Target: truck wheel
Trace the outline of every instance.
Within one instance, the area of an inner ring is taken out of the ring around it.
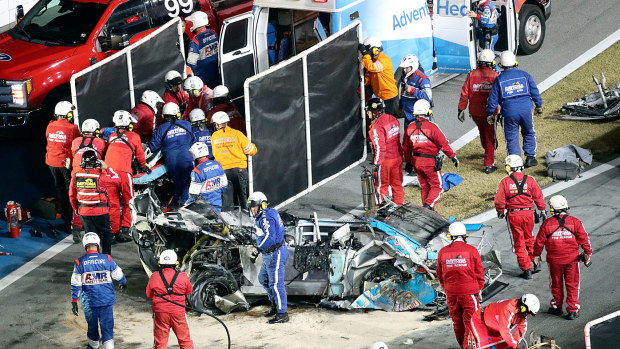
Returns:
[[[524,4],[521,8],[519,17],[520,21],[519,36],[519,53],[521,54],[528,55],[537,52],[543,43],[545,36],[546,26],[545,17],[542,10],[538,6],[530,4]]]
[[[188,297],[188,302],[192,308],[200,312],[213,311],[217,309],[215,305],[215,295],[224,296],[234,293],[238,290],[238,285],[234,277],[230,271],[218,266],[215,266],[201,272],[195,276],[193,274],[191,280],[194,288],[192,293]]]

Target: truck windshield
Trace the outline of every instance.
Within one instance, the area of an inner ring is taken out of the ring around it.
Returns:
[[[108,5],[94,2],[81,2],[65,0],[41,0],[32,8],[18,25],[9,32],[12,37],[27,41],[49,45],[77,46],[85,43]]]

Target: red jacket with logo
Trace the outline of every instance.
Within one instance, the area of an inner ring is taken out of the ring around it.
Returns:
[[[422,117],[419,117],[407,127],[403,140],[404,155],[405,161],[410,162],[413,156],[418,166],[434,166],[435,162],[434,158],[430,158],[417,156],[414,157],[413,153],[425,154],[435,156],[441,150],[450,158],[457,156],[450,146],[448,141],[438,125]],[[419,120],[420,124],[420,129],[416,129],[416,125]]]
[[[120,182],[120,177],[113,169],[109,168],[105,170],[95,169],[81,169],[73,174],[69,190],[69,196],[71,204],[74,210],[77,210],[79,215],[88,216],[96,216],[109,213],[107,189],[110,187],[117,186]]]
[[[518,195],[518,188],[509,175],[500,182],[498,190],[495,196],[495,204],[497,212],[504,212],[504,209],[533,208],[533,202],[535,203],[539,210],[545,210],[546,206],[541,189],[534,178],[528,175],[523,188],[523,194]],[[524,176],[523,172],[513,172],[512,175],[519,183],[523,180]],[[531,214],[531,211],[513,211],[508,213],[512,215],[527,215]]]
[[[192,109],[197,108],[202,109],[207,115],[209,110],[213,108],[213,101],[212,103],[213,96],[213,92],[208,86],[204,86],[201,94],[197,97],[190,97],[187,110],[187,114],[188,116]],[[184,118],[185,120],[189,120],[189,118]]]
[[[103,139],[90,135],[85,135],[85,136],[74,139],[71,146],[71,151],[73,155],[73,171],[77,171],[81,169],[80,165],[83,153],[88,150],[94,148],[96,151],[99,160],[103,159],[106,147],[106,143]]]
[[[592,251],[588,235],[581,221],[578,219],[567,214],[563,214],[558,215],[564,218],[564,228],[560,227],[557,214],[545,220],[539,229],[534,248],[534,255],[539,257],[542,253],[542,249],[546,247],[547,251],[546,259],[548,263],[559,264],[568,264],[578,262],[579,250],[580,245],[586,254],[591,255]]]
[[[437,260],[437,276],[447,295],[469,295],[476,294],[484,288],[484,280],[483,269],[479,253],[474,246],[469,245],[462,241],[454,241],[449,245],[442,248],[439,252]]]
[[[230,119],[229,126],[241,132],[246,136],[246,123],[244,118],[234,104],[224,103],[213,106],[208,112],[207,119],[208,123],[211,123],[211,119],[214,114],[219,111],[222,111],[227,113]]]
[[[491,68],[486,66],[482,66],[472,71],[467,76],[464,85],[462,86],[458,109],[465,110],[469,101],[469,113],[474,116],[482,117],[486,117],[486,112],[487,100],[490,94],[493,82],[499,74]],[[496,108],[496,113],[499,111]]]
[[[72,141],[81,135],[77,125],[71,123],[63,118],[49,122],[46,131],[47,142],[46,153],[46,159],[45,163],[49,166],[54,167],[65,167],[65,159],[74,157],[71,151]]]
[[[188,108],[189,104],[189,97],[188,93],[183,90],[181,90],[175,94],[167,90],[166,90],[163,96],[164,104],[171,102],[178,104],[183,114],[183,120],[189,120],[189,112]],[[158,126],[164,123],[164,119],[160,119],[156,122]],[[183,112],[183,108],[185,108],[185,112]]]
[[[171,303],[155,295],[155,292],[179,304],[185,304],[185,295],[191,294],[193,288],[185,272],[179,272],[177,278],[172,286],[172,291],[176,294],[169,295],[167,290],[162,280],[159,272],[152,273],[146,288],[146,296],[153,299],[152,311],[155,313],[185,313],[185,308],[179,306]],[[175,273],[175,268],[163,268],[163,274],[168,284],[170,284]]]
[[[374,165],[382,165],[383,161],[389,159],[402,159],[403,150],[401,145],[400,136],[400,124],[394,116],[384,113],[371,123],[369,133],[369,139],[372,143],[375,155],[373,161]]]
[[[141,168],[146,165],[145,155],[139,135],[135,132],[122,130],[118,130],[111,134],[108,140],[108,146],[105,158],[105,161],[107,165],[117,171],[132,173],[132,161],[134,154]]]
[[[155,111],[148,105],[144,103],[139,103],[129,112],[138,120],[134,127],[133,132],[137,133],[140,137],[142,143],[148,143],[153,135],[154,130],[157,126],[157,117]]]
[[[516,348],[519,342],[525,334],[527,329],[527,320],[523,314],[518,310],[518,299],[511,299],[491,303],[484,308],[484,321],[488,329],[501,333],[501,338],[505,340],[507,345],[512,348]],[[512,334],[510,330],[514,328],[514,332]]]

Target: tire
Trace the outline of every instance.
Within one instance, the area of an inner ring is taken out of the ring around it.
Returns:
[[[538,51],[542,45],[544,41],[546,29],[546,22],[544,14],[541,8],[532,4],[524,4],[521,8],[519,18],[520,22],[519,33],[519,44],[518,51],[520,54],[527,55],[532,54]]]
[[[364,291],[364,282],[369,281],[367,282],[379,283],[384,280],[392,276],[400,274],[400,271],[394,266],[392,261],[388,261],[386,262],[382,262],[370,268],[363,276],[360,281],[359,290],[359,294],[362,294]]]
[[[196,275],[192,275],[190,280],[194,288],[193,292],[188,297],[188,302],[192,308],[200,312],[214,311],[217,309],[215,305],[214,293],[220,296],[225,296],[233,293],[238,290],[238,285],[233,275],[227,270],[218,266],[213,266],[205,271],[200,272]]]

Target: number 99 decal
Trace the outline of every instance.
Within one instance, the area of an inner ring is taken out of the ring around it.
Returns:
[[[179,16],[181,10],[184,14],[190,14],[193,10],[193,4],[192,0],[164,0],[164,4],[169,16],[173,18]]]

